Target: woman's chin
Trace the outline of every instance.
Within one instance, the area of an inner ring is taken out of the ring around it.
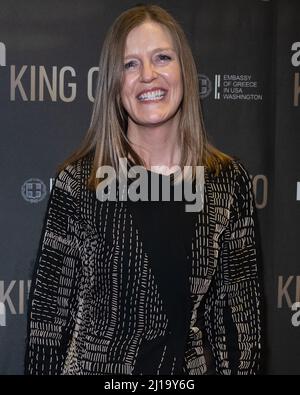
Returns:
[[[170,120],[170,117],[168,117],[160,115],[155,116],[153,113],[152,115],[140,117],[136,117],[135,123],[142,126],[148,126],[150,127],[159,126]]]

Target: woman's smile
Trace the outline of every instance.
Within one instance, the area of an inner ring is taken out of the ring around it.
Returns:
[[[137,96],[138,101],[142,102],[144,104],[149,104],[157,102],[164,100],[166,96],[168,91],[163,89],[158,88],[152,88],[154,89],[144,91],[144,92]]]
[[[164,124],[174,127],[174,121],[181,103],[183,95],[183,88],[180,63],[178,56],[174,48],[173,40],[168,30],[158,23],[151,21],[147,21],[131,30],[127,37],[125,47],[123,80],[121,92],[122,103],[128,115],[128,129],[130,130],[133,124],[151,127]]]

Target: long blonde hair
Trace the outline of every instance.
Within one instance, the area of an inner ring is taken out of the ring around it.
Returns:
[[[79,148],[59,166],[59,171],[67,165],[75,162],[94,150],[94,160],[88,184],[91,189],[96,189],[99,182],[96,177],[96,172],[99,166],[106,165],[112,166],[117,172],[119,165],[119,158],[125,158],[130,156],[135,164],[145,166],[144,161],[133,149],[127,137],[128,116],[122,104],[120,94],[124,66],[123,62],[126,39],[130,31],[147,20],[156,22],[166,27],[171,34],[180,63],[182,73],[183,89],[183,99],[181,105],[181,114],[179,124],[179,130],[180,146],[182,146],[180,167],[202,165],[206,166],[214,173],[218,173],[222,165],[229,163],[232,158],[218,150],[208,142],[204,125],[199,95],[198,78],[195,62],[189,45],[185,35],[179,23],[164,9],[155,5],[140,5],[129,9],[121,14],[111,26],[105,38],[100,56],[99,69],[96,91],[90,126]]]

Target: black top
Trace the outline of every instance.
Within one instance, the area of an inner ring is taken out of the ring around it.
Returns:
[[[234,159],[215,176],[205,167],[204,203],[194,226],[179,226],[191,217],[189,212],[181,216],[166,203],[164,208],[150,210],[144,227],[146,211],[139,209],[139,204],[123,202],[99,201],[94,191],[87,187],[95,157],[91,154],[68,166],[57,175],[49,199],[30,293],[25,364],[25,372],[29,374],[58,374],[79,375],[102,374],[131,374],[135,371],[149,372],[153,361],[158,364],[155,374],[174,374],[185,366],[188,375],[207,375],[211,359],[217,374],[256,374],[259,368],[261,340],[260,294],[256,245],[255,209],[250,176],[242,164]],[[188,292],[185,287],[184,269],[191,272]],[[204,341],[205,333],[212,351],[208,358]],[[139,219],[141,233],[130,211]],[[186,259],[192,242],[191,260]],[[161,259],[153,259],[156,249]],[[194,231],[191,238],[187,231],[192,227]],[[184,306],[191,300],[191,311]],[[171,221],[168,227],[162,217]],[[167,248],[171,257],[165,257]],[[146,343],[155,339],[155,344]],[[188,326],[188,337],[184,338]]]
[[[148,196],[151,197],[151,176],[159,182],[160,192],[159,201],[145,201],[129,202],[129,208],[139,230],[155,276],[158,282],[159,290],[166,308],[169,321],[168,325],[167,338],[163,337],[149,341],[143,341],[139,351],[134,374],[156,374],[159,366],[159,374],[168,374],[172,371],[176,374],[184,373],[183,367],[185,339],[188,335],[188,322],[190,322],[191,302],[189,287],[189,278],[191,270],[191,252],[193,231],[197,217],[195,213],[185,212],[185,200],[178,201],[174,200],[174,186],[171,182],[173,175],[167,176],[148,171]],[[169,183],[170,187],[170,201],[162,201],[162,181]],[[160,362],[166,340],[169,344],[161,364]]]

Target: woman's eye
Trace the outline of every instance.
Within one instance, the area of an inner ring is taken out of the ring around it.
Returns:
[[[135,66],[136,62],[132,61],[129,62],[124,65],[124,67],[125,69],[129,69]]]
[[[157,56],[160,58],[158,59],[163,61],[167,60],[171,60],[171,57],[167,55],[161,54]]]
[[[124,64],[124,69],[127,69],[125,70],[131,69],[137,66],[137,62],[135,61],[130,61]],[[167,55],[163,54],[159,54],[158,56],[158,60],[163,62],[171,60],[171,57]]]

